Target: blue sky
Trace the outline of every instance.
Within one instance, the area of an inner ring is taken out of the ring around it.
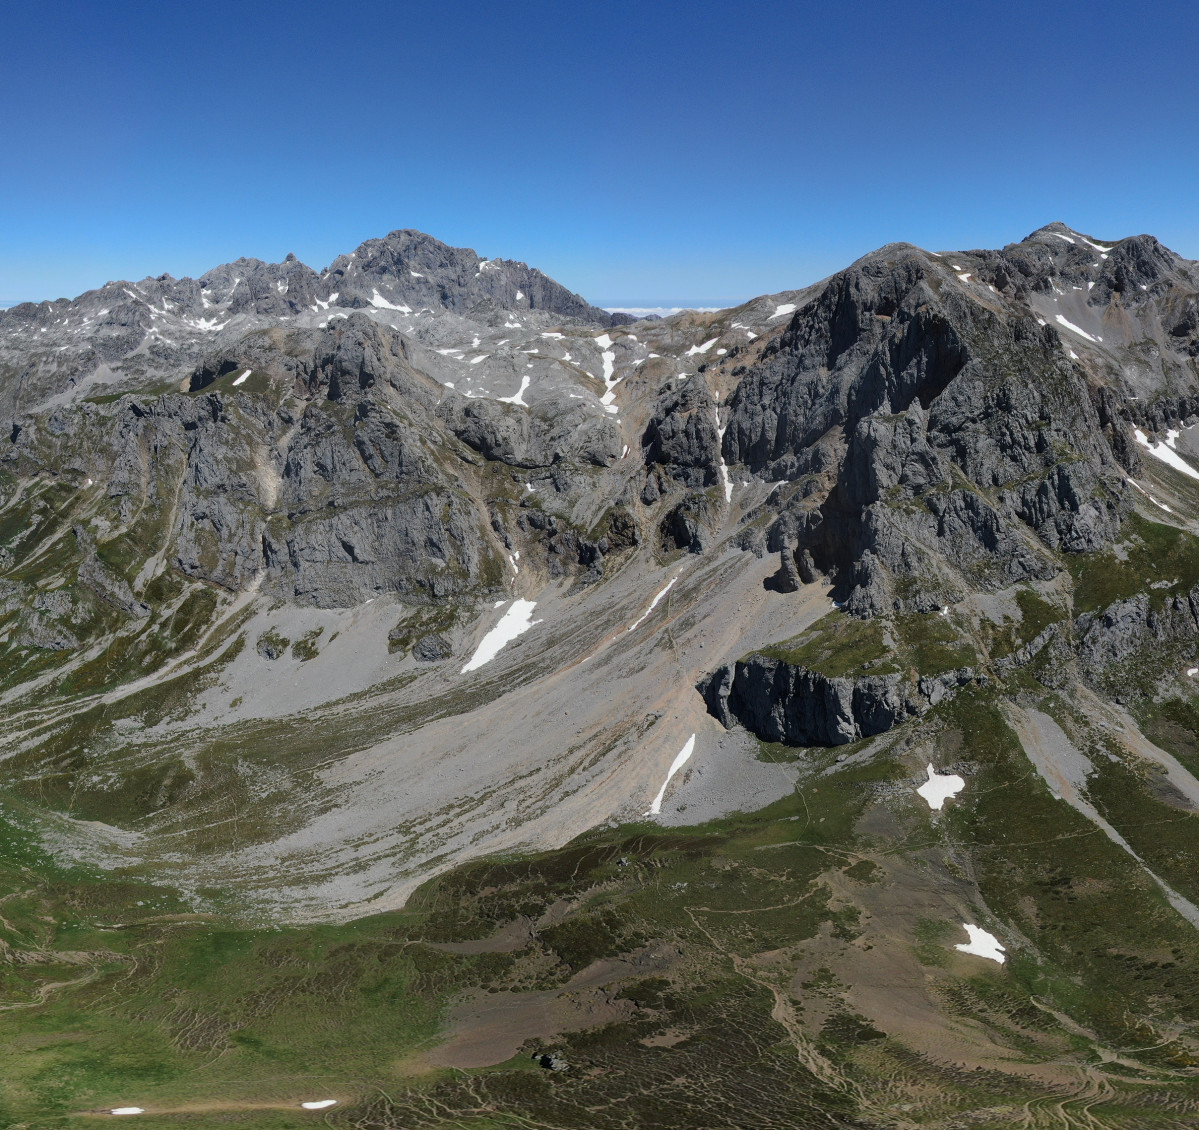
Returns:
[[[1056,218],[1105,240],[1148,230],[1185,256],[1199,259],[1199,6],[1192,3],[806,3],[610,3],[407,4],[51,2],[0,7],[0,300],[77,295],[112,278],[194,274],[243,254],[276,261],[291,251],[317,269],[367,238],[411,226],[484,254],[525,260],[602,304],[714,303],[807,284],[887,241],[906,240],[932,248],[1001,246]]]

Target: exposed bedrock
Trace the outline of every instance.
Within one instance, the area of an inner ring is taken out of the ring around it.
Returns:
[[[1142,593],[1114,603],[1099,612],[1082,614],[1074,623],[1078,655],[1083,671],[1093,679],[1101,680],[1105,674],[1149,647],[1199,640],[1199,584],[1188,592],[1167,598],[1155,609],[1149,593]]]
[[[909,719],[920,715],[958,688],[979,678],[968,668],[915,680],[902,673],[849,677],[830,677],[767,655],[753,654],[720,668],[697,685],[711,714],[727,727],[737,722],[763,740],[801,746],[837,746],[882,733]]]
[[[1058,567],[1046,550],[1088,553],[1113,539],[1129,503],[1121,469],[1137,465],[1129,418],[1112,400],[1093,396],[1081,371],[1068,358],[1056,330],[1014,310],[1002,315],[948,287],[914,248],[880,250],[833,281],[815,301],[801,310],[734,391],[723,456],[772,479],[821,477],[828,491],[796,494],[771,531],[772,550],[791,540],[836,580],[835,593],[854,615],[869,616],[896,608],[925,609],[965,586],[993,587],[1051,575]]]

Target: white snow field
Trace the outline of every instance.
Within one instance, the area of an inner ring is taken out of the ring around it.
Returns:
[[[486,634],[471,658],[462,668],[462,674],[478,669],[489,662],[510,642],[526,632],[533,626],[531,616],[537,602],[517,598],[509,607],[495,627]]]
[[[668,786],[671,780],[690,758],[694,750],[696,735],[693,733],[673,761],[662,785],[645,815],[658,815],[661,811],[661,806]]]
[[[930,762],[927,767],[928,780],[915,791],[926,801],[932,810],[941,810],[945,800],[953,797],[965,787],[963,778],[955,774],[942,774],[937,772]]]
[[[669,581],[667,585],[654,596],[650,604],[644,613],[633,624],[628,627],[627,631],[631,632],[647,619],[659,602],[670,590],[679,578],[677,576]]]
[[[1092,335],[1083,330],[1069,321],[1063,315],[1059,314],[1054,316],[1058,323],[1087,340],[1093,343],[1102,343],[1103,339]]]
[[[1149,451],[1151,455],[1185,475],[1195,479],[1199,479],[1199,472],[1182,458],[1174,449],[1174,442],[1180,433],[1172,430],[1167,433],[1167,440],[1151,443],[1146,434],[1140,429],[1135,429],[1135,436],[1138,443]]]
[[[247,369],[231,383],[234,387],[238,386],[245,382],[251,374],[252,370]]]
[[[994,961],[1001,964],[1005,962],[1005,948],[994,935],[975,925],[963,923],[963,927],[969,935],[969,942],[956,944],[954,948],[959,951]]]

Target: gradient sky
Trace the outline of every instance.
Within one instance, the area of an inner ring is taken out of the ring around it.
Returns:
[[[318,270],[365,239],[410,226],[487,255],[526,260],[601,305],[714,304],[807,284],[887,241],[907,240],[932,249],[1002,246],[1057,218],[1103,240],[1149,231],[1183,255],[1199,259],[1199,5],[1192,3],[859,2],[657,3],[360,4],[228,2],[10,3],[0,5],[0,301],[71,296],[115,278],[192,274],[242,255],[276,261],[291,251]]]

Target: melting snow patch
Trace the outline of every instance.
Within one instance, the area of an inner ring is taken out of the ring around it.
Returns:
[[[674,586],[678,579],[677,575],[668,582],[668,583],[659,593],[655,595],[646,611],[626,630],[631,632],[647,619],[659,602],[670,590]]]
[[[461,668],[461,674],[475,670],[491,661],[505,645],[529,630],[533,625],[531,618],[536,602],[517,598],[504,614],[496,626],[487,633],[468,662]]]
[[[410,269],[409,272],[410,276],[414,278],[422,278],[425,276],[422,274],[414,271]]]
[[[1067,351],[1070,358],[1074,360],[1079,360],[1078,356],[1072,349],[1068,349]]]
[[[978,956],[1003,964],[1005,960],[1005,947],[989,932],[971,924],[963,924],[963,928],[967,931],[970,939],[968,943],[954,945],[955,949],[961,952]]]
[[[1151,443],[1145,433],[1140,429],[1135,429],[1135,436],[1138,443],[1147,449],[1150,453],[1176,470],[1195,479],[1199,479],[1199,472],[1184,460],[1173,448],[1172,439],[1177,437],[1178,432],[1167,432],[1168,440],[1164,442]]]
[[[113,1115],[137,1115],[145,1112],[143,1108],[132,1106],[120,1107],[111,1109],[110,1112]]]
[[[482,354],[475,357],[470,360],[470,365],[475,365],[485,360],[488,355],[486,354]]]
[[[1143,494],[1153,503],[1165,511],[1172,513],[1172,509],[1167,505],[1157,500],[1132,479],[1126,477],[1125,481]]]
[[[525,297],[522,291],[518,289],[516,293],[516,300],[520,300]]]
[[[726,503],[730,503],[733,491],[733,485],[728,472],[728,468],[723,456],[722,447],[723,437],[728,425],[721,427],[718,419],[718,448],[720,455],[719,472]]]
[[[759,335],[751,331],[747,330],[746,332],[747,338],[751,340],[755,339]]]
[[[1053,233],[1049,233],[1064,241],[1073,245],[1076,241],[1072,238],[1055,232]],[[973,929],[971,926],[967,929]]]
[[[530,385],[531,380],[529,376],[524,375],[519,389],[513,396],[495,398],[500,402],[526,407],[528,407],[523,398],[524,393]]]
[[[250,375],[252,370],[246,370],[231,383],[235,387],[240,385],[246,381]]]
[[[698,346],[693,345],[687,352],[686,356],[706,353],[719,339],[717,337],[709,340]],[[794,309],[793,304],[787,312]],[[779,307],[780,311],[784,308]]]
[[[625,444],[623,447],[621,458],[623,459],[628,456],[629,449],[629,445]],[[86,485],[90,485],[90,481],[89,479]]]
[[[915,791],[928,803],[930,809],[941,810],[945,800],[953,797],[964,788],[964,779],[955,774],[939,774],[930,762],[927,767],[928,780]]]
[[[544,339],[562,340],[565,336],[559,332],[543,332],[540,336]]]
[[[303,1102],[300,1104],[303,1109],[312,1110],[316,1110],[325,1109],[337,1104],[337,1100],[333,1099],[326,1099],[324,1100],[311,1101]]]
[[[1199,672],[1199,668],[1192,667],[1187,669],[1187,673],[1188,677],[1193,677]]]
[[[662,802],[667,788],[671,780],[689,759],[693,753],[696,735],[692,734],[673,761],[661,788],[653,800],[649,809],[645,814],[647,816],[660,814]]]
[[[396,305],[390,302],[381,296],[377,289],[374,289],[370,300],[373,307],[381,309],[388,309],[411,315],[412,309],[406,305]]]
[[[1054,317],[1059,324],[1067,328],[1089,341],[1097,343],[1102,343],[1103,338],[1093,336],[1067,320],[1063,315],[1059,314]]]
[[[1112,250],[1114,245],[1112,246],[1103,246],[1088,240],[1084,237],[1079,236],[1082,242],[1101,252],[1108,252]],[[1105,254],[1102,258],[1106,258]]]
[[[606,333],[598,336],[594,339],[601,349],[604,350],[608,349],[612,346],[613,342],[609,335]]]
[[[775,312],[766,320],[770,320],[793,313],[796,308],[795,303],[784,303],[777,306]]]

